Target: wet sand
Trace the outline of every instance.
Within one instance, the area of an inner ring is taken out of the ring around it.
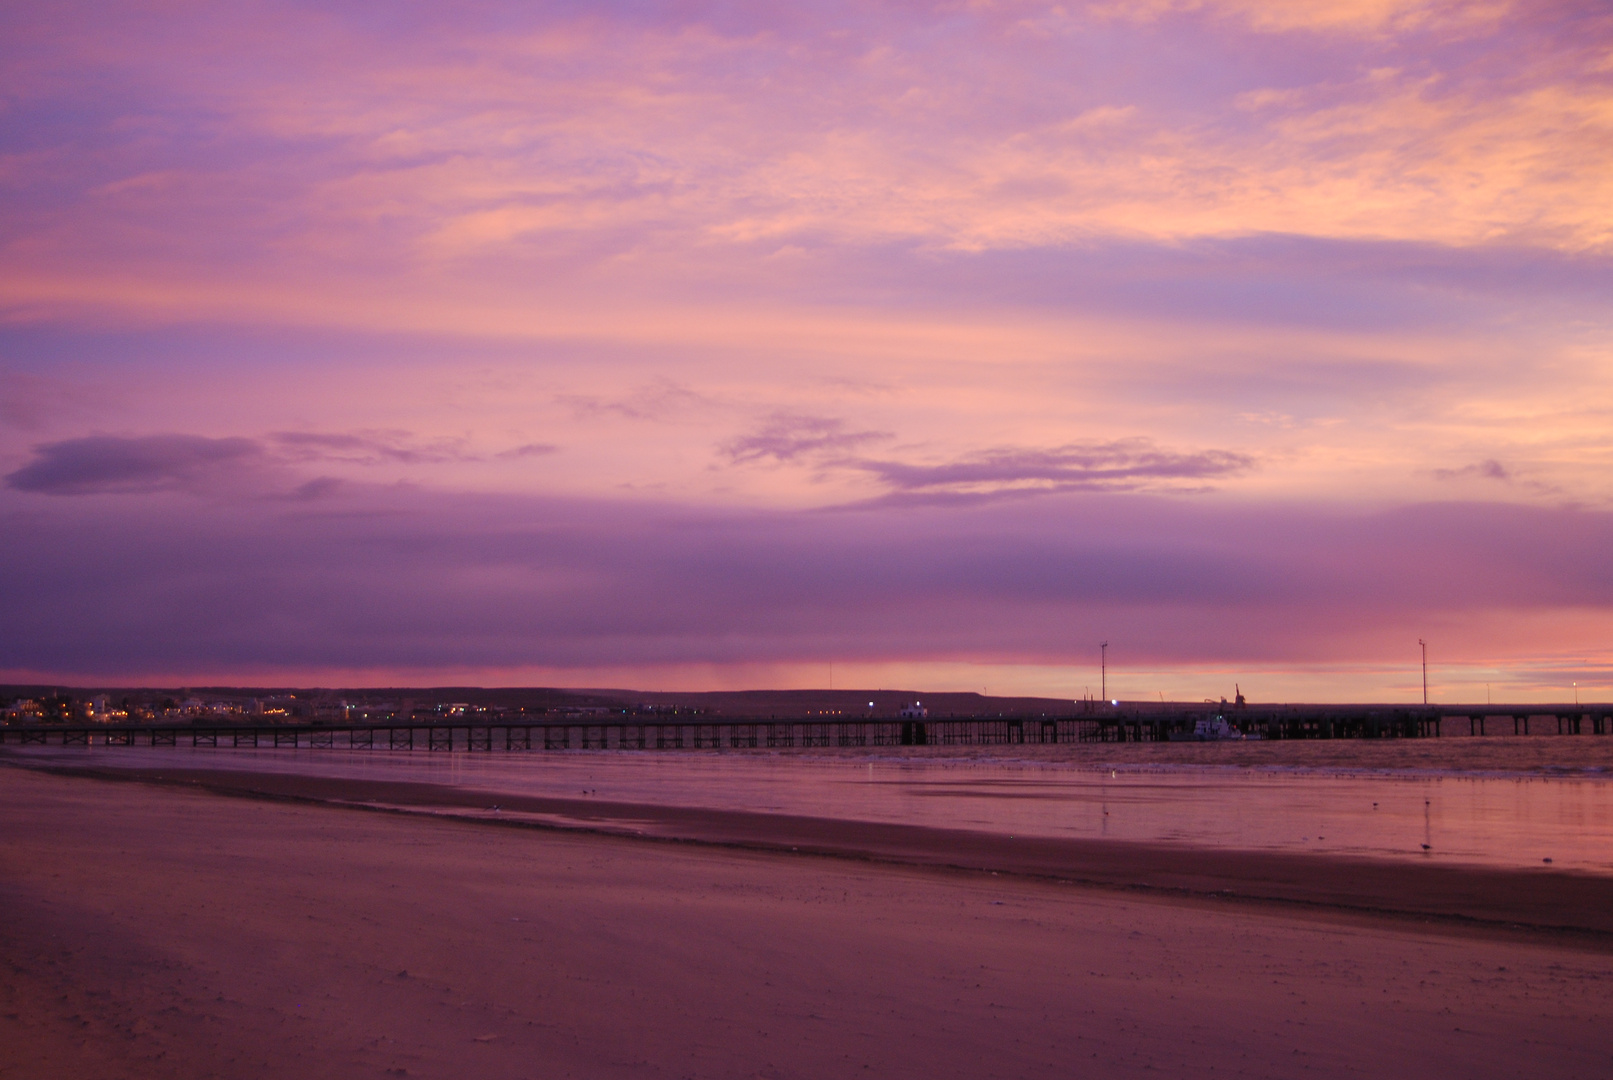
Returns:
[[[594,797],[531,796],[428,783],[207,768],[114,769],[57,767],[58,773],[195,788],[218,794],[322,802],[349,807],[464,818],[486,824],[581,831],[789,854],[825,855],[864,861],[1034,877],[1081,885],[1442,920],[1452,923],[1613,935],[1613,877],[1538,865],[1526,869],[1334,857],[1324,854],[999,833],[919,825],[696,806],[620,802]]]
[[[518,798],[574,798],[584,793],[599,803],[736,811],[968,831],[1005,836],[1162,844],[1185,850],[1262,851],[1361,861],[1586,872],[1613,878],[1613,777],[1591,762],[1592,740],[1540,739],[1440,740],[1434,751],[1408,745],[1389,752],[1367,740],[1322,749],[1298,741],[1259,747],[1260,762],[1247,763],[1247,747],[1170,744],[1131,746],[974,747],[914,755],[909,748],[790,751],[738,751],[510,753],[96,747],[0,748],[0,755],[26,762],[144,773],[204,769],[293,775],[331,780],[402,782],[485,793],[487,803],[513,804]],[[1110,750],[1133,750],[1131,763],[1093,757]]]
[[[1163,883],[1147,893],[1124,888],[1132,868],[1095,887],[1057,883],[1032,865],[992,873],[758,848],[821,833],[823,822],[635,821],[591,805],[514,810],[607,832],[497,827],[440,811],[492,817],[485,807],[432,803],[456,792],[346,791],[417,812],[363,813],[314,801],[340,793],[309,788],[244,796],[240,774],[117,783],[0,767],[0,994],[0,1075],[36,1077],[332,1076],[685,1077],[1253,1075],[1606,1076],[1613,1067],[1613,956],[1605,933],[1524,931],[1459,915],[1381,918],[1322,905],[1227,901]],[[700,843],[668,843],[608,834],[629,829],[713,832]],[[1549,883],[1574,876],[1543,874],[1542,908],[1559,907]],[[915,836],[886,838],[923,850]],[[754,831],[781,827],[764,845]]]

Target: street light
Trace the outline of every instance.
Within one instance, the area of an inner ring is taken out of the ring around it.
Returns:
[[[1107,699],[1106,684],[1106,651],[1108,643],[1106,640],[1100,643],[1100,656],[1101,672],[1100,699]]]
[[[1422,673],[1423,695],[1423,703],[1426,707],[1428,703],[1427,674],[1426,643],[1423,639],[1419,639],[1419,643],[1422,653]]]

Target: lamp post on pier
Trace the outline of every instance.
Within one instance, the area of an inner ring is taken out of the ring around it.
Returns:
[[[1109,643],[1105,640],[1100,643],[1100,696],[1103,701],[1107,701],[1106,682],[1106,650]]]
[[[1419,639],[1419,644],[1421,648],[1421,654],[1423,703],[1426,707],[1428,703],[1427,674],[1426,642],[1422,639]]]

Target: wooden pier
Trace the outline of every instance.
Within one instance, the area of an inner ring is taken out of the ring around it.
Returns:
[[[1478,736],[1501,734],[1613,735],[1613,705],[1511,705],[1463,706],[1301,705],[1236,707],[1211,704],[1094,704],[1066,716],[795,719],[649,716],[626,713],[583,717],[529,716],[481,720],[464,717],[355,723],[261,723],[204,719],[183,723],[107,724],[41,724],[0,726],[0,745],[113,746],[486,752],[584,750],[787,749],[923,746],[1045,745],[1084,742],[1157,742],[1190,739],[1201,721],[1222,720],[1235,734],[1266,739],[1430,738],[1450,734]]]

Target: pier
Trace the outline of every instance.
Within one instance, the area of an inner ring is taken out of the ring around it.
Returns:
[[[1613,705],[1293,705],[1249,706],[1161,703],[1080,703],[1077,711],[1061,716],[948,717],[919,719],[833,718],[666,717],[625,712],[580,716],[528,715],[483,719],[457,717],[420,720],[273,723],[200,719],[182,723],[103,724],[33,724],[0,726],[0,745],[108,746],[490,752],[586,750],[783,749],[925,746],[1043,745],[1096,742],[1156,742],[1188,740],[1209,721],[1223,727],[1235,739],[1405,739],[1508,734],[1613,735]]]

